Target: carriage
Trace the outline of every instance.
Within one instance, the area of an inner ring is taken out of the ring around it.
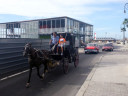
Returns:
[[[61,55],[61,51],[59,48],[58,54],[50,54],[51,58],[52,61],[58,65],[62,65],[63,67],[63,71],[65,74],[68,73],[69,65],[69,63],[74,63],[74,65],[76,68],[79,62],[79,52],[78,54],[79,41],[75,39],[76,36],[74,34],[62,32],[60,32],[57,34],[59,37],[60,33],[63,37],[64,38],[66,39],[66,42],[63,48],[64,49],[63,54],[64,55]]]
[[[33,66],[34,67],[38,68],[37,69],[37,74],[39,77],[39,78],[43,79],[46,72],[55,68],[59,65],[62,65],[63,67],[63,71],[65,74],[68,73],[69,66],[70,65],[68,64],[73,62],[75,67],[77,67],[77,66],[79,62],[79,52],[78,54],[79,41],[75,39],[75,35],[70,33],[58,33],[58,35],[61,34],[66,40],[66,44],[64,46],[63,55],[60,54],[62,52],[59,50],[58,51],[59,54],[55,54],[53,52],[46,50],[39,50],[35,48],[32,47],[31,44],[26,44],[24,48],[23,55],[23,56],[27,56],[28,58],[28,62],[30,66],[29,69],[30,69],[29,72],[29,77],[27,82],[26,85],[27,89],[30,85],[30,80]],[[44,66],[44,71],[42,75],[40,75],[39,69],[41,64],[45,65]]]

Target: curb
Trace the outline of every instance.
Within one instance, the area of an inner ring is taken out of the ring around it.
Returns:
[[[101,56],[99,60],[95,65],[92,70],[89,74],[85,81],[81,87],[78,91],[75,96],[83,96],[86,91],[86,89],[87,89],[92,78],[97,68],[96,67],[100,62],[101,61],[103,56]]]

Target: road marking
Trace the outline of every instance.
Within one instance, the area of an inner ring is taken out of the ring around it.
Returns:
[[[26,70],[21,72],[8,76],[1,79],[0,80],[1,81],[8,79],[13,77],[24,73],[29,71],[30,70]]]
[[[74,96],[83,96],[86,91],[86,89],[87,89],[90,82],[95,72],[97,67],[96,68],[97,64],[99,64],[101,62],[103,55],[102,55],[99,60],[98,63],[96,63],[94,67],[90,73],[89,74],[85,81],[81,87],[78,91],[76,95]]]

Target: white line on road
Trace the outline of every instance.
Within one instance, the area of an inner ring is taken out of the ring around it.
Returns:
[[[26,70],[21,72],[8,76],[1,79],[0,80],[1,81],[8,79],[13,77],[24,73],[29,71],[30,70]]]

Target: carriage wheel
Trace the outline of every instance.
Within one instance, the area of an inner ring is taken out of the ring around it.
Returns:
[[[79,55],[77,50],[74,60],[75,58],[74,62],[74,66],[77,67],[79,63]]]
[[[68,58],[64,58],[63,63],[63,71],[66,75],[68,72],[69,66],[69,62]]]

